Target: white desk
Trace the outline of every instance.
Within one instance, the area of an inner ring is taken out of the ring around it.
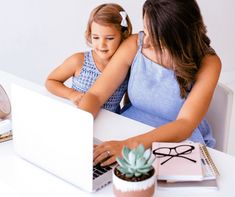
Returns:
[[[23,160],[14,154],[13,146],[12,141],[7,142],[0,144],[0,194],[5,197],[12,196],[22,197],[35,196],[33,197],[52,196],[77,197],[84,196],[111,196],[112,192],[112,186],[110,185],[97,192],[92,194],[84,192],[75,187],[52,175]],[[206,191],[202,192],[196,191],[176,191],[178,192],[156,190],[156,196],[161,197],[169,197],[188,196],[192,197],[205,196],[209,197],[226,196],[231,196],[235,191],[234,183],[235,181],[235,157],[210,149],[210,152],[221,174],[222,175],[218,178],[218,182],[220,189],[217,191]],[[4,195],[1,194],[5,191]]]
[[[75,187],[29,163],[16,156],[13,149],[12,141],[3,143],[0,143],[0,196],[8,197],[9,196],[25,197],[32,196],[36,197],[51,196],[77,197],[84,196],[112,196],[112,184],[95,193],[86,193]],[[218,179],[218,183],[220,188],[219,191],[176,191],[178,192],[156,190],[156,196],[161,197],[169,197],[188,196],[192,197],[205,196],[209,197],[226,196],[232,196],[235,191],[234,183],[235,181],[235,157],[223,153],[215,150],[209,149],[211,155],[221,174],[221,175]],[[107,112],[101,112],[101,113],[97,119],[100,123],[95,126],[99,127],[102,126],[102,133],[96,132],[96,136],[102,140],[117,139],[122,139],[138,133],[142,133],[151,128],[151,127],[136,122],[119,116],[115,114]],[[9,90],[9,83],[18,81],[22,81],[19,78],[0,71],[0,82],[6,89],[8,93]],[[111,135],[106,135],[107,131]],[[107,113],[109,119],[107,122]],[[112,130],[110,129],[110,125],[112,125]],[[107,124],[100,124],[103,122]]]

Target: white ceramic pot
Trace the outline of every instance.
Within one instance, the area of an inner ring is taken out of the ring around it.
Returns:
[[[156,176],[156,172],[154,169],[154,173],[152,176],[145,180],[136,182],[127,181],[122,179],[115,175],[114,170],[113,171],[113,192],[116,197],[151,197],[153,196],[155,191],[155,187],[157,186]]]

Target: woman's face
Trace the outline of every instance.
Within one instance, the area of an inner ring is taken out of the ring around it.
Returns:
[[[143,41],[146,48],[152,48],[151,41],[150,43],[150,38],[148,28],[147,18],[145,14],[143,21],[143,25],[144,25],[143,29],[144,33],[144,41]]]
[[[92,22],[91,27],[91,41],[92,47],[94,51],[101,59],[105,60],[109,60],[113,55],[118,48],[122,40],[120,31],[117,30],[114,25],[109,25],[107,26],[101,25],[95,22]]]

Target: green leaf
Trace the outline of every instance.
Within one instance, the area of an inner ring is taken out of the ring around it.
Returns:
[[[147,163],[147,164],[152,165],[156,158],[157,157],[153,157],[149,159]]]
[[[136,170],[130,167],[128,169],[129,174],[130,173],[134,173]]]
[[[146,162],[146,160],[143,156],[142,158],[137,159],[136,164],[136,168],[140,168],[144,166]]]
[[[129,162],[130,165],[133,166],[135,165],[136,161],[136,156],[134,151],[132,151],[134,150],[130,151],[128,156]]]
[[[144,153],[145,150],[143,145],[141,144],[136,148],[135,152],[136,150],[136,157],[137,159],[142,157]]]
[[[128,166],[129,165],[125,162],[126,161],[122,159],[118,157],[117,156],[116,160],[119,165],[124,168],[127,168]]]
[[[133,177],[134,174],[132,173],[127,173],[129,174],[124,175],[129,178],[132,177]]]
[[[151,170],[152,169],[146,168],[144,169],[137,169],[137,173],[138,172],[142,174],[145,174]]]
[[[138,169],[144,169],[148,168],[151,169],[152,168],[152,164],[150,163],[151,164],[146,164],[143,166]]]
[[[135,174],[135,177],[137,177],[141,176],[142,173],[139,172],[135,172],[134,176]]]
[[[129,173],[127,169],[125,168],[123,168],[119,166],[117,168],[122,174],[126,174]]]
[[[129,163],[129,159],[128,156],[131,150],[126,146],[124,146],[122,150],[122,154],[124,159],[125,159],[127,163]]]
[[[152,150],[148,149],[144,152],[143,157],[147,160],[149,160],[151,155],[151,151]]]

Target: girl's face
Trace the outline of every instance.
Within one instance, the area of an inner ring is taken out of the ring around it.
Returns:
[[[110,25],[106,26],[98,24],[99,23],[92,22],[91,27],[91,41],[92,47],[94,51],[101,59],[105,60],[109,60],[113,55],[119,46],[121,42],[121,35],[120,31],[117,30],[114,25]]]

